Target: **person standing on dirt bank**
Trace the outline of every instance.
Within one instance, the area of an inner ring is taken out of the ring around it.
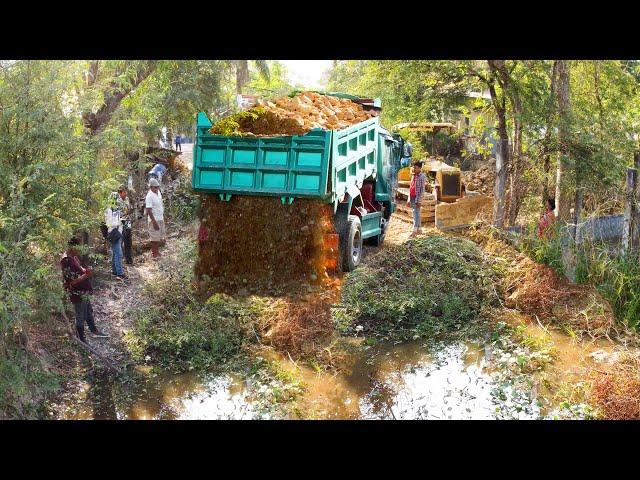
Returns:
[[[175,150],[181,152],[181,148],[182,138],[180,134],[177,134],[175,138],[175,146],[176,146]]]
[[[410,237],[414,237],[422,233],[421,228],[421,205],[425,189],[426,176],[420,171],[424,162],[418,161],[413,163],[412,170],[413,174],[410,185],[410,192],[409,199],[406,206],[413,208],[413,231]]]
[[[549,198],[545,203],[545,207],[546,211],[541,217],[537,226],[537,237],[541,238],[546,235],[548,228],[554,223],[556,219],[555,214],[555,199]]]
[[[60,263],[62,268],[64,288],[69,294],[75,310],[75,326],[78,337],[82,342],[86,342],[84,331],[84,323],[86,322],[94,336],[102,338],[109,336],[98,330],[95,324],[92,307],[89,297],[93,290],[90,280],[93,274],[92,268],[83,268],[79,259],[79,252],[77,248],[80,244],[80,239],[73,237],[68,242],[67,249]]]
[[[118,206],[119,193],[113,192],[110,196],[108,205],[105,211],[105,224],[107,225],[108,231],[106,238],[111,245],[112,257],[112,274],[122,280],[126,279],[122,265],[122,236],[123,227],[121,219],[121,212]]]
[[[149,192],[147,193],[145,205],[148,216],[148,230],[152,248],[152,257],[156,259],[160,258],[159,248],[160,242],[164,241],[165,233],[165,226],[163,212],[164,211],[162,197],[160,191],[160,184],[155,178],[151,178],[149,182]]]
[[[120,213],[120,217],[122,224],[122,245],[124,253],[125,262],[129,265],[133,265],[132,250],[132,220],[131,216],[132,212],[132,208],[127,195],[127,189],[124,185],[118,188],[117,207]]]

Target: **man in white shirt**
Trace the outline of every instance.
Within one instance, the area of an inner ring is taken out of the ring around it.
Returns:
[[[165,239],[165,227],[163,215],[164,211],[159,181],[153,178],[149,181],[149,192],[147,193],[145,205],[148,216],[148,230],[152,248],[152,257],[156,259],[160,258],[159,247],[160,243]]]
[[[114,192],[110,195],[108,205],[105,211],[105,219],[104,223],[106,224],[108,233],[106,238],[111,245],[112,255],[112,275],[124,280],[127,278],[122,267],[122,225],[120,216],[121,212],[117,205],[117,200],[118,194]]]

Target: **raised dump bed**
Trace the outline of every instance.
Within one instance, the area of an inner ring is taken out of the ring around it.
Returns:
[[[194,147],[193,188],[197,191],[218,195],[220,200],[228,201],[235,195],[267,196],[280,197],[283,204],[292,204],[296,198],[309,198],[333,205],[335,230],[339,233],[343,269],[351,270],[359,263],[362,240],[370,238],[376,243],[382,242],[387,221],[394,209],[392,180],[400,159],[401,139],[393,137],[380,126],[378,118],[372,118],[340,130],[315,129],[302,136],[222,136],[209,133],[212,125],[206,114],[199,112],[197,120],[197,135]],[[346,250],[351,251],[351,261],[347,255]]]
[[[210,134],[211,123],[202,111],[198,115],[197,135],[194,151],[193,186],[195,190],[220,195],[221,199],[228,199],[230,195],[259,195],[276,196],[290,200],[299,197],[312,197],[333,204],[343,196],[351,185],[362,185],[364,180],[376,172],[376,156],[379,123],[376,117],[342,130],[329,130],[315,129],[302,136],[230,137]]]

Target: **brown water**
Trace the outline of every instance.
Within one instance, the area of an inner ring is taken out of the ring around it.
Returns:
[[[458,342],[427,345],[417,341],[394,345],[387,343],[369,347],[359,344],[358,352],[350,357],[350,366],[340,373],[319,372],[304,364],[286,359],[272,351],[266,353],[267,361],[278,360],[281,370],[301,382],[304,391],[295,401],[294,408],[276,410],[265,408],[258,400],[274,386],[266,384],[255,377],[245,378],[239,375],[222,375],[206,379],[194,373],[176,374],[163,373],[155,375],[144,367],[137,367],[145,381],[129,384],[102,377],[90,378],[80,396],[81,408],[63,417],[83,419],[242,419],[269,418],[352,419],[487,419],[506,418],[527,419],[544,418],[558,405],[554,396],[560,386],[580,381],[595,364],[599,353],[612,354],[615,345],[607,341],[580,342],[562,333],[548,329],[521,316],[515,316],[507,321],[513,326],[524,325],[527,335],[544,341],[551,345],[555,361],[544,370],[545,382],[540,382],[539,374],[532,374],[527,387],[505,381],[504,369],[499,371],[496,355],[508,367],[516,362],[515,356],[492,350],[491,345],[478,342]]]
[[[288,418],[341,419],[478,419],[501,418],[496,413],[496,405],[492,396],[492,375],[486,365],[484,345],[474,343],[457,343],[443,346],[435,353],[430,353],[419,341],[398,345],[382,345],[370,348],[357,356],[350,371],[338,374],[319,373],[306,366],[281,359],[282,368],[303,381],[304,393],[297,401],[297,414]],[[253,401],[263,386],[236,376],[225,375],[204,381],[196,374],[161,374],[127,391],[126,387],[102,378],[95,378],[88,384],[84,394],[83,407],[67,418],[91,419],[231,419],[278,418],[254,408]],[[528,413],[521,413],[513,418],[536,418],[540,415],[538,407],[532,406]]]

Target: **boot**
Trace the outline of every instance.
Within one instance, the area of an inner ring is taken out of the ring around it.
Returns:
[[[84,343],[86,343],[86,340],[84,332],[84,327],[83,325],[81,326],[76,326],[76,332],[79,339]]]

